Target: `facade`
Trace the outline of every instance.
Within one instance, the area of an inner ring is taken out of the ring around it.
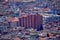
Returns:
[[[36,28],[40,26],[40,24],[41,26],[43,22],[43,18],[42,15],[38,14],[32,15],[34,14],[29,14],[29,15],[25,17],[21,17],[19,18],[20,22],[20,26],[28,28]]]
[[[6,0],[4,1],[15,2],[26,2],[37,1],[35,0]]]
[[[37,0],[22,0],[22,2],[28,2],[35,1]]]

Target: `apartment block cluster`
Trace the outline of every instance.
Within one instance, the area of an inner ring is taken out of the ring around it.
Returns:
[[[59,4],[60,4],[59,1],[60,3],[60,0],[0,0],[0,40],[60,40],[60,8]]]

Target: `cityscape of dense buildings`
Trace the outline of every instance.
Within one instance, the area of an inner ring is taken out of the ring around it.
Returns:
[[[0,40],[60,40],[60,0],[0,0]]]

